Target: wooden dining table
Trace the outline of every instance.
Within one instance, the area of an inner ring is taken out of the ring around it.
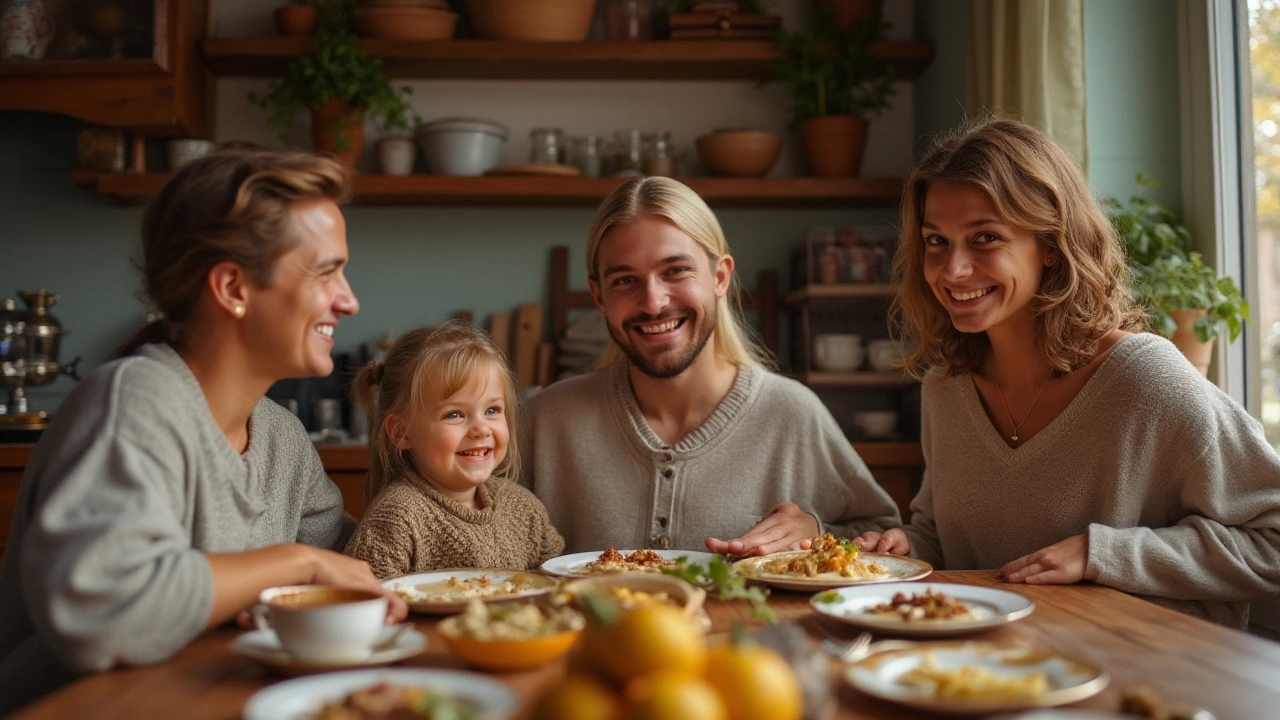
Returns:
[[[1280,644],[1191,617],[1109,588],[1086,583],[1066,586],[1007,585],[989,571],[936,571],[926,580],[1012,589],[1035,601],[1034,612],[1021,620],[968,636],[975,640],[1031,645],[1092,663],[1110,675],[1110,684],[1101,692],[1075,706],[1116,712],[1124,691],[1147,686],[1162,700],[1207,709],[1221,720],[1280,717]],[[13,715],[18,720],[170,718],[185,720],[228,720],[241,717],[242,707],[255,692],[284,678],[231,650],[231,642],[241,630],[224,626],[205,633],[167,661],[145,667],[117,670],[86,676]],[[817,641],[825,635],[853,638],[858,629],[816,614],[808,605],[810,594],[774,590],[768,602],[782,621],[796,621]],[[839,702],[834,717],[840,720],[915,718],[922,713],[864,695],[842,682],[833,659],[832,684]],[[563,659],[531,671],[491,674],[515,690],[526,710],[541,690],[566,672]],[[429,637],[425,652],[400,664],[411,667],[464,669],[465,663],[448,652],[434,629],[439,618],[414,614],[409,619]],[[744,602],[709,599],[706,608],[712,620],[711,643],[724,639],[735,621],[746,620],[750,613]]]

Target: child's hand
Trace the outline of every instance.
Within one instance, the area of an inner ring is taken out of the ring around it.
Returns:
[[[910,541],[901,529],[893,528],[882,534],[874,531],[865,533],[853,541],[864,551],[871,552],[889,553],[896,555],[906,555],[910,550]]]

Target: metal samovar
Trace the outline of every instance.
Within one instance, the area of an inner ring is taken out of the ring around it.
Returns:
[[[16,310],[14,301],[6,298],[0,306],[0,384],[10,391],[7,404],[0,404],[0,428],[16,430],[41,430],[47,423],[48,417],[46,412],[29,412],[24,388],[44,385],[52,382],[61,374],[67,374],[77,380],[76,368],[79,358],[66,366],[59,366],[58,357],[63,329],[58,320],[48,311],[61,297],[44,290],[26,290],[18,293],[27,306],[26,312]]]

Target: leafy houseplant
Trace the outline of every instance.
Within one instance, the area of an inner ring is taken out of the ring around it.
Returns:
[[[408,129],[421,120],[408,103],[411,88],[393,86],[383,68],[381,60],[371,57],[360,48],[351,29],[354,9],[351,0],[312,0],[320,4],[321,25],[311,53],[291,61],[285,73],[269,85],[265,95],[249,94],[249,100],[268,111],[268,124],[287,145],[296,112],[305,109],[312,111],[312,137],[317,149],[332,151],[353,167],[363,145],[362,120],[368,116],[382,127]]]
[[[791,32],[780,30],[775,41],[783,56],[769,63],[769,71],[791,96],[793,125],[799,125],[812,171],[818,176],[845,176],[857,174],[866,137],[866,117],[878,114],[889,106],[888,99],[893,93],[893,69],[877,62],[870,54],[871,45],[884,37],[886,27],[877,14],[857,23],[850,33],[837,33],[827,11],[810,16],[802,30]]]
[[[1202,347],[1192,349],[1180,344],[1183,351],[1202,372],[1206,371],[1212,342],[1225,328],[1230,342],[1237,339],[1249,317],[1249,306],[1230,277],[1219,277],[1215,270],[1204,263],[1201,254],[1191,251],[1191,235],[1176,214],[1141,194],[1136,194],[1125,204],[1112,197],[1102,201],[1124,245],[1133,280],[1131,289],[1136,299],[1149,311],[1152,328],[1175,341],[1194,338]],[[1140,189],[1154,187],[1156,183],[1139,174],[1136,179]],[[1196,352],[1202,353],[1202,358],[1195,357]]]

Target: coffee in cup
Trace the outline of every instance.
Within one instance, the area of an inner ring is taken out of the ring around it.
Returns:
[[[258,629],[273,628],[284,650],[298,661],[315,664],[359,662],[367,658],[380,634],[386,617],[388,599],[383,595],[370,591],[323,585],[300,585],[270,588],[262,592],[252,614]]]

